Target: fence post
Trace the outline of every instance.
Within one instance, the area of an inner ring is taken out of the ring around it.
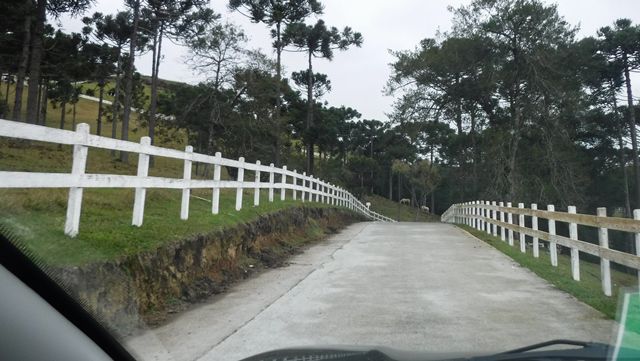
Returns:
[[[482,231],[482,221],[480,218],[482,215],[482,208],[480,208],[480,205],[481,201],[476,201],[476,217],[478,217],[478,223],[476,223],[476,228],[478,231]]]
[[[313,175],[310,175],[309,183],[308,190],[309,188],[308,198],[309,202],[313,202],[313,189],[314,182]]]
[[[484,222],[487,233],[488,234],[490,235],[491,233],[491,222],[489,222],[489,220],[491,217],[491,210],[486,208],[485,208],[484,212],[485,216],[485,220]],[[488,201],[484,201],[484,203],[485,207],[491,204],[492,203]]]
[[[479,214],[480,217],[484,217],[485,213],[485,209],[481,207],[484,205],[484,201],[478,201],[479,207],[478,206]],[[483,219],[479,219],[479,229],[480,231],[484,231],[485,229],[485,220]]]
[[[483,230],[488,234],[492,233],[490,229],[491,225],[491,224],[488,220],[489,217],[490,219],[490,210],[485,208],[483,208],[483,218],[484,216],[483,222],[484,226]],[[491,203],[488,201],[482,201],[483,206],[485,207]]]
[[[463,205],[463,216],[464,224],[468,226],[470,225],[469,214],[468,206],[468,202],[464,202]]]
[[[476,209],[475,205],[476,201],[472,201],[471,204],[471,208],[472,224],[472,228],[477,229],[477,219],[475,218],[476,214]]]
[[[635,245],[636,255],[640,257],[640,233],[636,233],[635,236]],[[640,220],[640,209],[634,209],[633,212],[633,219],[636,220]],[[639,285],[640,288],[640,270],[637,270],[637,274]]]
[[[467,202],[463,202],[462,205],[461,213],[462,221],[463,224],[468,226],[468,223],[469,225],[467,214],[468,216],[467,209]]]
[[[558,266],[557,247],[556,242],[549,239],[549,245],[550,259],[552,266],[556,267]],[[549,232],[548,232],[551,236],[555,236],[556,234],[555,220],[551,219],[548,219],[548,228]],[[547,211],[552,212],[556,211],[554,205],[547,205]]]
[[[333,185],[329,184],[329,202],[331,205],[335,205],[335,188]]]
[[[75,237],[78,234],[83,194],[83,187],[70,187],[69,191],[67,208],[65,226],[65,234],[71,237]],[[89,125],[85,123],[81,123],[76,126],[76,133],[79,139],[78,144],[74,144],[73,149],[73,157],[71,173],[79,179],[81,176],[85,174],[88,148],[85,144],[89,134]]]
[[[485,216],[484,215],[484,210],[482,207],[482,206],[484,203],[484,201],[479,201],[477,202],[478,218],[478,230],[480,231],[484,231],[484,221],[481,217]]]
[[[297,170],[295,170],[293,171],[294,175],[292,178],[293,192],[292,198],[295,202],[297,199],[297,191],[295,188],[295,187],[297,184]]]
[[[508,229],[507,231],[508,237],[508,244],[511,246],[515,245],[514,244],[514,233],[512,229]],[[511,212],[507,212],[507,223],[512,224],[513,224],[513,215]],[[507,202],[507,207],[511,208],[512,207],[512,203],[511,202]]]
[[[219,212],[220,191],[220,187],[219,183],[212,189],[212,214],[218,214]],[[222,156],[220,152],[215,152],[215,162],[214,167],[213,178],[214,182],[220,182],[221,176],[221,164],[220,166]]]
[[[237,211],[241,210],[242,206],[243,191],[243,187],[242,183],[244,182],[244,157],[240,157],[238,161],[240,162],[239,167],[238,165],[237,182],[239,183],[237,188],[236,189],[236,202],[235,207],[236,211]]]
[[[287,166],[283,166],[282,168],[281,181],[282,185],[281,186],[280,195],[281,201],[284,201],[286,198],[286,191],[285,187],[286,181],[286,176]]]
[[[534,258],[539,258],[539,238],[535,236],[534,235],[532,244],[533,248],[533,254]],[[532,217],[532,229],[535,231],[539,230],[538,229],[538,217],[534,215]],[[535,211],[538,209],[536,203],[532,203],[531,205],[531,209]]]
[[[260,196],[260,188],[259,184],[260,180],[260,172],[259,168],[261,164],[262,163],[258,160],[257,159],[256,164],[257,168],[255,172],[255,182],[256,184],[254,190],[254,206],[259,206]]]
[[[609,259],[600,256],[600,263],[601,275],[602,289],[605,295],[608,296],[612,296],[611,283],[610,262]],[[608,229],[600,227],[598,230],[598,234],[599,244],[601,248],[609,248],[608,233]],[[607,217],[606,207],[598,207],[597,210],[597,217]]]
[[[468,225],[466,205],[466,202],[464,202],[462,203],[461,204],[460,214],[461,218],[461,223],[465,225]]]
[[[316,179],[316,195],[315,200],[316,202],[320,202],[320,198],[321,186],[319,178],[317,181]]]
[[[580,281],[579,257],[579,253],[578,249],[571,247],[571,266],[572,276],[575,281]],[[578,229],[576,223],[570,222],[569,227],[570,238],[573,240],[578,240]],[[568,206],[568,213],[572,214],[576,214],[576,206]]]
[[[521,231],[519,232],[520,250],[522,253],[526,253],[526,235]],[[521,214],[519,216],[519,226],[523,228],[525,228],[525,215]],[[524,209],[524,203],[519,203],[517,208]]]
[[[497,237],[497,226],[494,222],[492,225],[492,233],[493,237]],[[497,221],[498,220],[497,215],[497,210],[493,209],[492,212],[492,219],[493,221]],[[491,203],[493,207],[495,207],[497,206],[497,202],[496,201],[492,201]]]
[[[182,191],[181,213],[180,218],[183,220],[187,220],[189,215],[190,188],[186,187]],[[183,179],[188,182],[191,178],[192,163],[191,159],[185,159],[184,162],[183,175]],[[193,147],[189,145],[190,146],[186,146],[185,151],[187,153],[193,153]],[[184,158],[188,158],[188,156]]]
[[[270,163],[269,182],[269,192],[268,194],[269,202],[273,202],[274,198],[274,176],[275,178],[274,171],[274,164],[272,163]]]
[[[504,226],[501,226],[500,233],[501,240],[504,242],[506,241],[506,230]],[[501,210],[500,213],[500,220],[503,224],[505,221],[505,212]],[[502,207],[504,207],[504,202],[499,202],[499,206]]]
[[[146,188],[136,188],[135,191],[132,224],[134,226],[140,227],[143,223],[146,192]],[[139,153],[139,157],[137,171],[137,177],[148,177],[149,161],[149,154]],[[140,139],[140,144],[143,146],[149,146],[151,143],[149,137],[145,136]]]
[[[306,172],[303,172],[302,179],[302,185],[301,198],[302,202],[305,202],[306,200]]]

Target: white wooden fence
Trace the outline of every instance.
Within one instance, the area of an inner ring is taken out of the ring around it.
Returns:
[[[635,251],[640,252],[640,210],[636,209],[633,213],[633,219],[606,216],[606,208],[597,208],[597,215],[577,214],[575,206],[569,206],[567,212],[556,212],[554,205],[547,205],[547,210],[538,210],[537,204],[531,204],[531,208],[525,208],[523,203],[519,203],[515,208],[511,202],[504,202],[475,201],[452,205],[441,217],[442,222],[463,224],[485,232],[506,242],[510,245],[514,246],[514,232],[519,233],[519,246],[521,252],[526,253],[526,236],[530,237],[532,241],[532,251],[533,257],[539,257],[540,240],[548,242],[551,266],[557,267],[558,263],[557,245],[568,247],[570,252],[572,278],[576,281],[580,281],[580,273],[579,252],[590,254],[600,258],[602,289],[605,295],[612,296],[610,262],[614,262],[640,271],[640,259],[638,255],[615,250],[609,248],[609,241],[608,230],[614,230],[632,233],[635,235]],[[598,228],[598,244],[589,243],[578,239],[578,225]],[[556,222],[563,222],[568,223],[569,237],[561,236],[556,234]],[[539,219],[548,219],[548,232],[538,230]],[[526,227],[526,217],[530,217],[531,228]],[[517,223],[514,223],[514,215],[518,216]]]
[[[242,206],[243,189],[254,189],[254,206],[259,205],[261,189],[268,189],[268,198],[271,203],[274,198],[274,191],[279,190],[281,200],[285,200],[289,190],[292,199],[307,202],[319,202],[339,207],[345,207],[361,214],[372,220],[392,222],[395,221],[370,210],[348,191],[303,173],[288,170],[286,166],[277,169],[273,163],[268,166],[262,165],[259,160],[255,163],[248,163],[241,157],[237,160],[223,158],[219,152],[214,156],[194,153],[192,146],[187,146],[184,152],[150,145],[150,137],[142,137],[139,143],[125,141],[89,134],[89,125],[84,123],[77,125],[76,131],[63,130],[0,119],[0,137],[5,137],[47,142],[73,146],[73,159],[71,173],[52,173],[0,171],[0,188],[69,188],[68,203],[64,233],[72,237],[77,235],[79,229],[83,192],[83,188],[135,188],[132,223],[135,226],[142,226],[144,215],[146,188],[182,189],[182,199],[180,217],[184,220],[188,219],[189,213],[190,190],[199,188],[213,189],[211,214],[219,214],[220,188],[236,188],[235,210],[240,210]],[[89,148],[98,148],[135,153],[139,154],[137,175],[89,174],[85,173],[88,152]],[[183,178],[148,177],[149,156],[166,157],[184,161]],[[191,179],[192,161],[214,165],[213,179],[208,180]],[[232,181],[221,180],[221,166],[237,168],[237,180]],[[255,172],[255,180],[246,181],[244,175],[245,170]],[[269,182],[261,182],[262,172],[269,174]]]

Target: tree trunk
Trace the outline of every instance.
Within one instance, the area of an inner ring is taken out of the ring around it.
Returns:
[[[435,211],[435,190],[431,192],[431,200],[430,213],[434,213]]]
[[[132,32],[130,38],[130,48],[127,67],[126,66],[125,81],[125,92],[121,138],[123,140],[128,140],[129,121],[130,121],[133,92],[133,75],[135,63],[135,56],[137,44],[137,36],[139,20],[140,0],[135,0],[133,12],[133,23]],[[128,153],[123,151],[120,154],[120,160],[124,163],[128,163]]]
[[[65,124],[66,110],[66,102],[62,102],[64,103],[61,103],[61,108],[60,125],[60,129],[64,129]]]
[[[517,103],[517,97],[516,95],[512,102],[512,115],[514,124],[513,128],[513,132],[510,144],[508,170],[507,179],[509,184],[508,199],[516,199],[516,170],[517,154],[521,137],[521,129],[522,115]]]
[[[157,92],[159,76],[159,69],[161,57],[163,30],[163,24],[161,23],[157,34],[154,38],[153,51],[152,75],[151,86],[151,92],[149,114],[149,135],[152,145],[154,144],[156,120],[157,102]],[[150,157],[150,167],[153,167],[154,163],[154,157]]]
[[[120,80],[122,67],[121,61],[122,62],[121,52],[122,50],[120,45],[118,51],[117,63],[115,83],[115,87],[114,98],[112,104],[112,127],[111,136],[113,139],[117,139],[117,127],[119,116],[119,106],[121,79]],[[116,150],[111,150],[111,156],[114,157],[116,156]]]
[[[46,121],[48,105],[48,89],[49,83],[48,79],[44,78],[43,81],[42,99],[41,106],[40,124],[44,126],[46,126]]]
[[[613,110],[616,117],[616,121],[618,125],[618,141],[620,153],[619,153],[621,169],[623,173],[623,189],[625,200],[625,216],[630,218],[632,214],[631,210],[629,190],[627,169],[626,168],[626,164],[625,149],[623,139],[623,135],[624,123],[620,121],[615,88],[613,84],[610,84],[612,92],[611,97],[613,105]]]
[[[371,180],[370,189],[370,193],[373,194],[374,192],[374,175],[373,168],[371,168],[370,171],[370,182]],[[373,159],[373,142],[374,138],[372,136],[370,143],[370,158]]]
[[[625,80],[627,94],[628,112],[629,116],[628,120],[631,133],[633,164],[635,179],[635,207],[640,207],[640,166],[638,162],[638,152],[636,132],[635,121],[635,112],[632,93],[628,60],[625,53],[623,56],[623,61]]]
[[[476,120],[474,115],[472,113],[471,118],[471,124],[470,135],[472,146],[472,154],[471,158],[472,166],[472,174],[471,176],[472,180],[472,184],[471,189],[473,197],[475,198],[478,187],[477,164],[477,156],[476,156],[479,152],[477,151],[476,128]],[[465,191],[463,188],[463,194]]]
[[[274,118],[275,139],[274,160],[276,167],[280,167],[281,159],[280,151],[281,145],[281,130],[280,119],[281,97],[281,56],[282,52],[281,35],[281,24],[279,21],[276,25],[276,89],[276,108],[273,116]]]
[[[459,96],[456,103],[456,121],[455,119],[458,135],[460,135],[463,133],[462,122],[462,100]],[[457,88],[459,88],[460,80],[460,75],[456,73],[455,83]]]
[[[314,152],[313,143],[310,138],[311,138],[311,127],[313,123],[313,79],[312,58],[312,54],[310,51],[308,54],[308,63],[307,96],[308,103],[307,106],[306,131],[307,141],[307,174],[313,174],[314,164]]]
[[[104,93],[104,89],[106,85],[106,81],[102,81],[99,85],[99,100],[98,105],[97,126],[96,133],[99,137],[101,135],[102,129],[103,106]]]
[[[38,90],[37,98],[36,107],[37,110],[34,122],[32,123],[36,124],[40,124],[41,113],[42,93],[42,85],[40,84],[39,83],[37,88]]]
[[[24,34],[22,49],[19,62],[15,90],[16,90],[13,110],[12,115],[12,119],[16,121],[21,121],[22,99],[24,84],[29,58],[29,54],[31,39],[31,28],[32,16],[29,12],[25,17],[23,28]]]
[[[75,130],[76,128],[76,110],[77,100],[73,102],[72,109],[72,130]]]
[[[27,116],[26,121],[29,123],[36,123],[39,111],[38,105],[39,87],[41,68],[41,62],[43,54],[43,36],[46,19],[46,8],[47,0],[38,0],[36,7],[36,19],[33,36],[31,43],[31,51],[28,86],[27,103]]]
[[[389,200],[393,200],[393,173],[390,165],[389,172]]]
[[[8,105],[9,103],[9,96],[11,80],[12,77],[10,73],[7,73],[6,79],[6,83],[5,100],[5,104]],[[4,118],[4,113],[3,116]]]
[[[624,145],[623,140],[622,133],[619,133],[618,139],[620,151],[620,163],[621,169],[623,173],[623,188],[625,200],[625,216],[630,217],[631,215],[631,210],[629,190],[628,181],[628,176],[626,166],[626,158],[624,152]]]
[[[416,195],[416,193],[415,186],[411,185],[411,203],[410,203],[412,207],[416,207],[417,200]]]

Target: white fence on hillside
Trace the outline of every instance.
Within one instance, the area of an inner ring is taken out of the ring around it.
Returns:
[[[135,188],[132,223],[135,227],[143,224],[146,188],[182,189],[182,199],[180,217],[184,220],[188,219],[189,213],[190,189],[213,189],[211,213],[216,215],[219,211],[220,188],[236,188],[236,211],[242,208],[243,189],[254,189],[254,206],[259,205],[261,189],[267,189],[269,202],[273,202],[275,190],[279,190],[281,200],[286,200],[288,190],[292,198],[304,202],[318,202],[347,208],[362,214],[372,220],[392,222],[395,221],[370,210],[348,191],[336,186],[294,170],[288,170],[286,166],[277,169],[272,162],[269,166],[261,165],[260,161],[247,164],[241,156],[238,160],[223,158],[219,152],[212,156],[193,152],[193,148],[188,145],[184,151],[151,146],[149,137],[142,137],[139,143],[119,140],[90,134],[88,124],[83,123],[77,125],[76,131],[63,130],[0,119],[0,137],[4,137],[47,142],[73,146],[73,157],[71,173],[52,173],[9,171],[0,171],[0,188],[69,188],[69,193],[64,233],[72,237],[77,235],[79,229],[83,192],[83,188]],[[89,147],[138,153],[137,175],[87,174],[85,171]],[[183,179],[148,176],[149,156],[166,157],[184,161]],[[213,180],[191,179],[192,162],[214,165]],[[237,168],[237,180],[232,181],[221,180],[221,166]],[[255,172],[254,181],[246,181],[244,175],[245,170]],[[261,182],[261,173],[269,173],[269,182]]]
[[[612,296],[610,262],[614,262],[640,271],[640,256],[624,252],[610,249],[608,230],[615,230],[635,234],[635,251],[640,253],[640,210],[636,209],[633,213],[633,219],[606,216],[606,208],[597,208],[597,215],[577,214],[575,206],[568,206],[568,212],[556,212],[554,205],[548,205],[546,210],[538,210],[537,204],[531,204],[531,208],[525,208],[523,203],[519,203],[517,207],[513,207],[511,202],[503,202],[475,201],[452,205],[441,217],[442,222],[463,224],[497,237],[513,246],[514,242],[514,232],[518,234],[520,251],[526,253],[527,235],[531,238],[533,257],[539,257],[539,251],[540,241],[546,241],[549,248],[550,263],[554,266],[558,265],[557,244],[570,249],[572,278],[576,281],[580,281],[580,273],[579,252],[583,252],[600,258],[601,279],[603,293],[608,296]],[[597,228],[599,245],[579,240],[578,235],[578,225]],[[564,222],[568,224],[569,237],[561,236],[556,234],[556,222]],[[538,229],[539,219],[548,219],[547,233]],[[517,223],[514,222],[514,215],[518,216]],[[527,223],[531,224],[531,228],[527,227]]]

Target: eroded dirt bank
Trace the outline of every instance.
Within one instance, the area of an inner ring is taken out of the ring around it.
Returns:
[[[113,261],[92,263],[84,266],[60,268],[57,274],[69,290],[85,302],[85,306],[111,327],[117,329],[119,333],[135,330],[141,323],[158,324],[169,314],[224,290],[233,281],[247,277],[258,269],[279,266],[292,254],[306,244],[321,239],[327,234],[333,233],[360,219],[349,211],[327,208],[297,207],[262,216],[254,221],[207,234],[199,235],[163,246],[155,250]]]

